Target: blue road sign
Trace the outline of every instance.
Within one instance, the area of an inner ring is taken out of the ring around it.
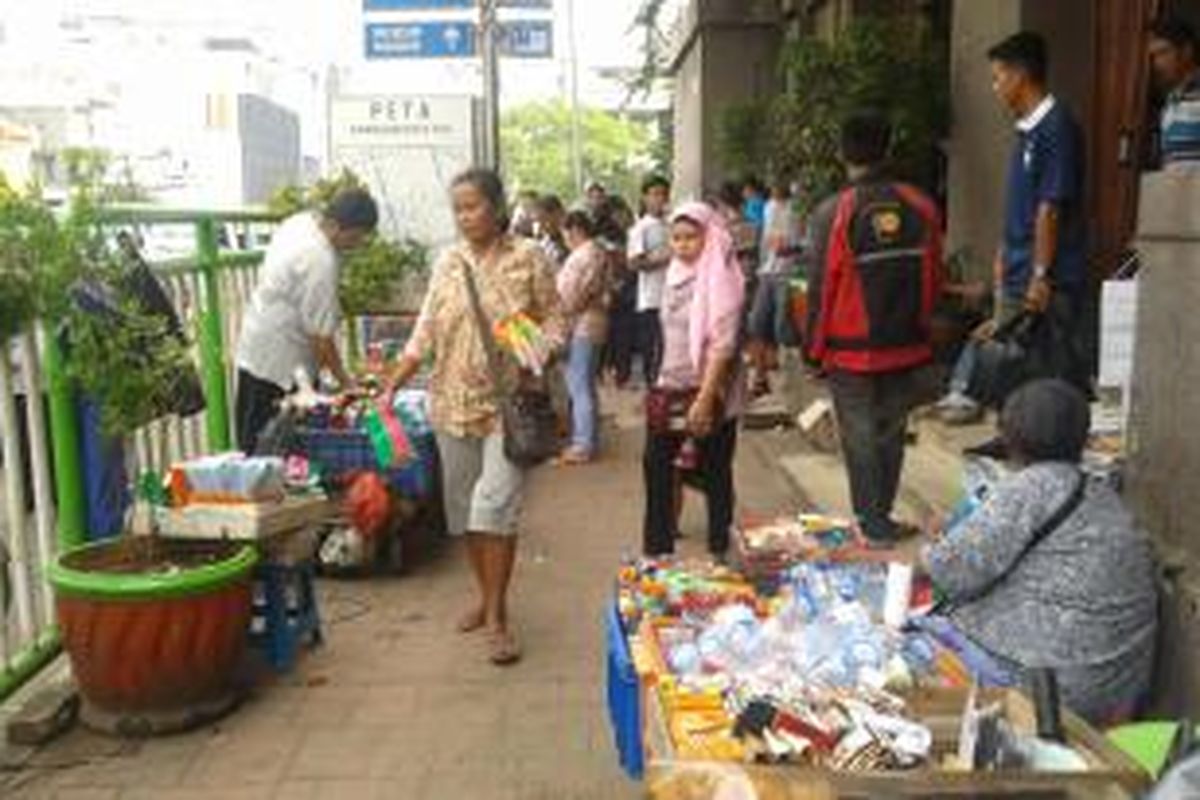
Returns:
[[[549,58],[553,56],[553,23],[548,20],[512,20],[501,22],[500,48],[502,55],[519,58]]]
[[[468,22],[449,21],[443,22],[389,23],[372,23],[365,26],[365,54],[368,59],[441,58],[460,58],[473,57],[476,53],[475,24]]]
[[[474,8],[478,5],[477,0],[363,0],[363,7],[365,11],[395,11]],[[499,7],[504,8],[537,9],[551,9],[553,0],[500,0]]]
[[[471,8],[477,5],[476,0],[363,0],[364,11],[422,10]]]

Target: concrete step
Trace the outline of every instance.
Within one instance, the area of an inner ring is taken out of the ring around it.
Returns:
[[[907,448],[901,486],[895,511],[898,518],[920,524],[936,516],[944,516],[958,502],[962,485],[963,447],[982,442],[991,436],[994,429],[985,425],[964,429],[947,429],[937,421],[921,420],[914,424],[915,442]],[[852,513],[845,467],[840,454],[819,451],[797,433],[790,435],[788,451],[777,458],[780,468],[807,505],[833,514],[846,515]]]

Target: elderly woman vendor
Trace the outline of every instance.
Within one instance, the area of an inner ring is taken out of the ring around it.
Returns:
[[[992,683],[1021,683],[1024,668],[1051,668],[1056,672],[1064,704],[1093,722],[1112,722],[1131,715],[1149,690],[1153,666],[1157,605],[1154,565],[1149,545],[1113,489],[1086,479],[1079,466],[1090,428],[1089,408],[1084,396],[1066,382],[1047,380],[1029,383],[1010,398],[1001,416],[1001,433],[1015,461],[1015,472],[1000,482],[976,511],[922,550],[923,564],[948,601],[941,611],[919,623],[944,639],[955,638],[974,669]]]

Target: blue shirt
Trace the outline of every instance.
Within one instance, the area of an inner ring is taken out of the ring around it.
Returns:
[[[1189,162],[1200,163],[1200,72],[1173,91],[1168,98],[1162,114],[1161,125],[1161,144],[1163,167]]]
[[[1044,203],[1053,203],[1059,210],[1059,233],[1058,246],[1053,263],[1048,265],[1055,285],[1061,288],[1078,289],[1084,284],[1086,276],[1086,235],[1083,209],[1084,155],[1079,127],[1065,106],[1048,96],[1038,108],[1018,124],[1018,137],[1010,160],[1003,242],[1004,280],[1005,294],[1013,298],[1024,297],[1033,271],[1036,219],[1039,206]]]
[[[760,234],[763,229],[765,222],[766,199],[757,195],[745,201],[743,213],[744,217],[749,223],[753,225]]]

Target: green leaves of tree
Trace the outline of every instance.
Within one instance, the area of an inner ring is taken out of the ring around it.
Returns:
[[[571,153],[572,113],[568,103],[557,102],[528,104],[507,112],[502,119],[502,159],[510,190],[530,189],[541,193],[554,193],[569,205],[578,195],[574,182]],[[635,197],[642,174],[662,167],[655,158],[654,137],[649,126],[606,111],[590,108],[581,110],[581,139],[584,177],[588,181],[599,181],[611,191]]]

